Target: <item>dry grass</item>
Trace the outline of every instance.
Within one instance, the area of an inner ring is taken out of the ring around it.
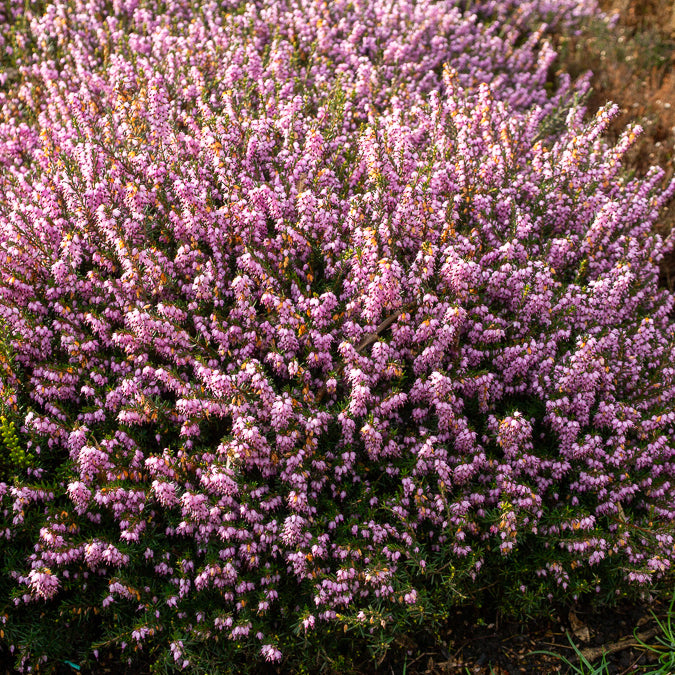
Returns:
[[[559,67],[576,76],[590,69],[593,73],[593,90],[589,103],[589,115],[609,100],[620,105],[622,113],[614,122],[610,132],[615,138],[628,123],[638,123],[645,129],[642,138],[629,154],[628,169],[641,176],[653,165],[658,164],[666,170],[666,180],[670,180],[675,173],[675,6],[672,0],[600,0],[601,9],[610,14],[618,14],[618,19],[613,28],[608,28],[600,21],[592,23],[581,37],[561,37],[558,47],[561,56]],[[662,265],[662,284],[675,291],[675,251]],[[669,234],[675,225],[675,201],[665,211],[657,227],[659,234]]]

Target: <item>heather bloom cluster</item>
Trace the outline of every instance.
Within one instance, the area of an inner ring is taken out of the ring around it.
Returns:
[[[555,26],[573,27],[596,8],[590,0],[329,2],[311,0],[238,2],[55,0],[25,14],[24,2],[7,3],[0,40],[7,52],[0,75],[0,316],[7,339],[0,363],[0,396],[31,457],[20,467],[2,466],[0,535],[22,555],[3,556],[3,592],[14,608],[4,630],[24,659],[69,658],[69,643],[84,653],[100,642],[165,659],[167,667],[198,668],[200,649],[279,663],[310,638],[334,627],[373,639],[467,596],[477,580],[494,575],[507,596],[564,597],[650,585],[668,574],[675,559],[675,330],[672,294],[658,287],[659,263],[671,243],[651,233],[661,208],[675,191],[656,168],[643,179],[626,179],[620,163],[639,131],[630,128],[612,148],[601,137],[617,110],[608,105],[588,124],[577,100],[589,80],[549,79],[555,55],[544,37]],[[38,605],[75,643],[22,642],[21,627]],[[75,617],[97,618],[75,636]]]

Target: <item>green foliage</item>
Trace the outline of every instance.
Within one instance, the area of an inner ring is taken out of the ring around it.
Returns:
[[[6,471],[10,474],[15,471],[19,471],[24,470],[29,467],[34,460],[34,456],[26,451],[19,439],[16,429],[14,420],[10,420],[4,415],[0,415],[0,434],[3,444],[3,460],[6,467]]]
[[[568,631],[567,637],[574,652],[578,665],[561,655],[550,651],[536,651],[531,653],[551,656],[557,658],[568,667],[571,671],[577,675],[603,675],[607,672],[608,662],[605,654],[603,653],[600,663],[595,665],[588,660],[574,642]]]
[[[665,620],[660,620],[653,611],[652,615],[658,625],[659,633],[655,637],[657,644],[647,644],[635,633],[635,637],[638,643],[645,649],[656,655],[658,659],[659,668],[654,670],[649,670],[646,675],[665,675],[675,672],[675,616],[673,612],[675,604],[675,595],[673,593]]]

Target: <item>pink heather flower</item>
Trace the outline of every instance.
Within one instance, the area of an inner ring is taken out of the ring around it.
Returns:
[[[32,570],[28,576],[28,582],[31,589],[36,596],[46,600],[52,598],[57,592],[59,585],[59,579],[52,573],[50,569],[42,567]]]
[[[153,491],[158,501],[165,507],[172,507],[178,503],[177,490],[176,485],[169,482],[154,480],[152,486]]]
[[[275,662],[281,660],[282,656],[282,652],[278,649],[272,645],[263,645],[260,650],[261,655],[269,662]]]
[[[91,498],[91,491],[82,481],[76,481],[68,485],[68,494],[80,512],[84,512]]]
[[[182,656],[183,652],[183,642],[179,640],[180,641],[171,642],[169,646],[175,662],[179,661]]]

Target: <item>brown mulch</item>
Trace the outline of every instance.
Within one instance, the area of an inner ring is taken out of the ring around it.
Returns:
[[[647,644],[654,644],[657,625],[650,611],[643,605],[625,604],[608,611],[597,612],[590,606],[580,606],[574,611],[555,610],[547,621],[515,620],[500,622],[498,617],[487,618],[465,610],[459,613],[445,631],[445,646],[407,658],[405,668],[388,665],[380,670],[380,674],[433,675],[541,675],[548,673],[565,673],[569,670],[559,658],[542,652],[551,652],[562,655],[575,664],[577,658],[569,640],[594,664],[600,663],[604,652],[607,664],[606,675],[620,675],[638,672],[640,667],[655,662],[655,654],[639,646],[635,638],[635,632]],[[651,608],[657,616],[666,614],[666,603],[654,603]]]

